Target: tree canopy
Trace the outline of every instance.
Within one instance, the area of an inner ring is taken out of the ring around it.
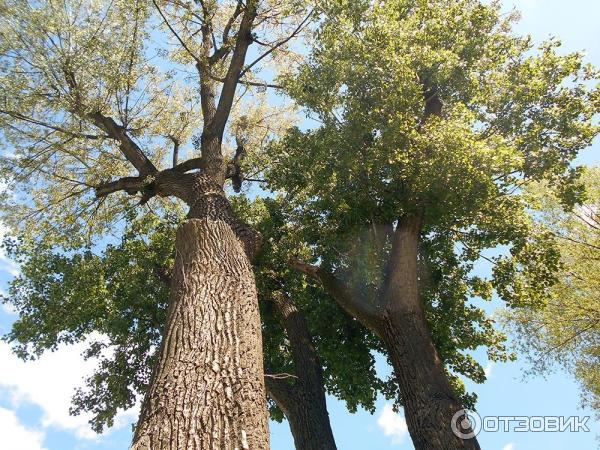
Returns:
[[[175,229],[180,217],[173,213],[167,216],[147,215],[139,219],[131,215],[121,241],[102,249],[83,248],[70,252],[35,241],[5,241],[10,256],[21,263],[21,273],[11,283],[5,302],[10,303],[20,314],[6,338],[22,358],[34,358],[62,343],[82,342],[89,335],[98,337],[86,348],[85,356],[100,359],[95,373],[75,395],[73,413],[93,412],[92,425],[97,432],[110,425],[118,410],[132,407],[146,391],[164,326],[168,301],[170,273],[173,263]],[[373,412],[377,393],[382,392],[389,396],[395,390],[392,382],[379,379],[375,371],[373,350],[381,349],[380,343],[357,323],[341,313],[321,289],[307,284],[298,273],[287,266],[287,253],[294,236],[286,227],[275,201],[267,199],[250,201],[243,196],[236,199],[236,210],[262,233],[266,242],[255,263],[261,306],[266,373],[273,375],[298,373],[291,356],[290,343],[272,300],[274,292],[283,291],[307,316],[310,331],[323,367],[326,391],[344,401],[351,412],[361,406]],[[282,421],[282,412],[271,402],[271,417]]]
[[[114,231],[126,210],[158,193],[148,188],[158,170],[178,166],[177,175],[206,165],[206,153],[201,163],[201,137],[206,129],[222,136],[225,155],[233,164],[238,137],[247,151],[255,151],[277,130],[287,125],[286,106],[267,103],[266,83],[256,77],[260,70],[277,67],[278,61],[297,59],[289,44],[303,29],[306,17],[302,2],[258,2],[253,30],[243,30],[242,18],[247,13],[238,1],[198,2],[93,1],[53,3],[12,0],[0,2],[0,124],[5,152],[1,161],[1,175],[8,188],[2,203],[5,221],[25,233],[76,248],[95,237],[100,238]],[[259,49],[245,62],[235,44],[244,41],[247,46],[245,33],[252,33],[253,41],[260,42]],[[158,210],[169,198],[152,201]],[[138,196],[107,195],[122,190]],[[139,173],[138,180],[130,177],[133,168]],[[226,177],[234,179],[233,166]],[[201,41],[206,33],[210,42]]]
[[[305,128],[294,128],[270,147],[263,163],[270,186],[281,194],[289,204],[287,219],[308,244],[312,254],[298,256],[337,276],[358,298],[355,303],[377,308],[389,265],[393,231],[401,216],[423,214],[423,231],[419,250],[420,286],[435,344],[450,371],[483,380],[483,368],[465,351],[487,344],[490,359],[505,358],[502,335],[495,331],[491,320],[476,304],[477,299],[490,300],[494,291],[512,307],[539,304],[549,295],[560,258],[551,233],[538,227],[530,214],[523,187],[542,180],[555,186],[558,196],[569,205],[580,199],[576,180],[578,171],[570,166],[578,151],[589,146],[599,130],[594,118],[600,108],[597,70],[583,62],[581,53],[561,54],[559,40],[550,40],[534,48],[530,38],[516,36],[511,28],[516,16],[502,14],[498,3],[487,4],[472,0],[428,2],[399,0],[380,2],[326,2],[311,53],[297,71],[283,76],[280,81],[314,121]],[[472,275],[474,264],[486,257],[494,265],[490,279]],[[507,248],[501,255],[487,257],[486,249]]]

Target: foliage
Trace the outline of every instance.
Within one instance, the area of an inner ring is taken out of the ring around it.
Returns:
[[[598,296],[600,291],[600,167],[586,169],[581,180],[586,192],[584,202],[572,208],[565,208],[553,187],[543,183],[531,186],[527,193],[531,198],[531,204],[538,221],[558,238],[558,244],[561,260],[558,281],[552,288],[550,298],[537,307],[507,311],[504,317],[505,321],[515,333],[521,350],[528,355],[531,363],[531,373],[544,374],[554,369],[556,362],[572,373],[579,381],[583,389],[582,402],[600,411],[600,300]]]
[[[140,152],[159,170],[171,167],[174,153],[179,153],[179,162],[200,156],[199,142],[205,126],[201,103],[201,84],[216,96],[232,60],[241,11],[233,15],[238,2],[231,0],[196,2],[94,0],[54,2],[48,1],[0,0],[0,150],[0,177],[6,186],[0,204],[4,222],[23,233],[75,249],[111,232],[129,210],[139,204],[139,198],[117,194],[98,198],[94,189],[116,178],[132,174],[132,153]],[[262,43],[255,60],[248,62],[243,75],[245,85],[237,92],[238,79],[228,83],[235,93],[223,142],[225,156],[234,156],[236,131],[241,123],[247,152],[257,151],[276,130],[287,125],[289,107],[284,101],[275,106],[268,101],[264,83],[256,75],[266,68],[276,69],[281,58],[294,59],[294,53],[281,40],[294,37],[304,6],[299,0],[279,1],[260,0],[253,37]],[[213,32],[214,42],[204,48],[197,18],[205,16]],[[160,210],[168,200],[155,198],[151,203]],[[191,50],[200,52],[192,57]]]
[[[326,392],[344,401],[349,411],[354,412],[360,406],[374,413],[376,397],[379,391],[390,395],[394,388],[392,383],[380,380],[375,371],[373,351],[381,351],[381,343],[356,321],[342,312],[320,288],[306,282],[304,278],[289,266],[289,259],[293,255],[306,250],[293,227],[286,223],[285,207],[279,199],[269,198],[251,200],[244,196],[237,196],[233,204],[240,215],[263,234],[263,246],[254,264],[261,305],[261,316],[265,325],[263,337],[267,370],[271,373],[295,373],[298,369],[294,367],[288,342],[276,311],[270,299],[274,292],[283,291],[306,316],[310,332],[323,368],[323,375]]]
[[[84,249],[67,253],[57,248],[50,248],[42,242],[8,241],[9,254],[21,263],[22,273],[12,281],[6,300],[19,312],[19,317],[5,339],[15,344],[16,353],[23,358],[34,358],[62,343],[78,342],[90,335],[102,336],[85,351],[85,357],[99,357],[99,364],[93,376],[86,381],[86,387],[75,394],[73,413],[88,411],[93,413],[92,425],[97,432],[110,425],[119,408],[129,408],[145,393],[164,323],[169,291],[166,283],[174,252],[174,232],[178,218],[147,215],[142,219],[131,218],[120,242],[108,245],[104,250]],[[287,268],[286,255],[295,243],[294,234],[282,222],[275,200],[249,200],[242,196],[235,198],[236,211],[263,233],[266,242],[255,264],[262,312],[265,366],[268,373],[295,373],[288,340],[268,296],[275,289],[283,289],[306,314],[316,348],[323,364],[326,391],[345,401],[349,411],[355,411],[360,405],[373,412],[378,391],[393,389],[377,378],[372,350],[379,348],[378,342],[355,321],[344,315],[320,290],[309,285],[295,272]],[[278,420],[283,418],[282,412],[271,402],[271,417]]]
[[[597,87],[598,71],[582,61],[581,53],[559,54],[560,43],[553,39],[534,49],[529,38],[515,36],[510,29],[515,15],[501,15],[498,3],[486,4],[474,0],[446,1],[395,0],[346,2],[333,0],[322,3],[320,24],[308,62],[281,78],[291,96],[309,112],[314,129],[294,128],[272,146],[262,162],[271,187],[281,193],[289,204],[288,220],[312,252],[306,259],[332,272],[375,304],[384,279],[393,228],[400,216],[423,214],[421,290],[437,345],[448,369],[478,381],[485,379],[481,367],[467,353],[478,346],[488,346],[491,360],[507,358],[502,336],[472,299],[490,299],[494,290],[511,306],[542,304],[554,284],[559,257],[553,237],[535,224],[528,212],[523,186],[542,180],[557,185],[563,201],[572,204],[579,197],[574,185],[578,172],[569,166],[579,150],[589,146],[599,129],[593,118],[600,108],[600,92]],[[495,266],[491,278],[472,276],[473,263],[487,257]],[[506,248],[500,256],[486,257],[484,250]],[[428,278],[435,281],[433,292],[427,284]]]
[[[19,313],[19,317],[13,324],[5,339],[15,344],[15,351],[21,358],[35,358],[45,351],[55,349],[58,344],[82,341],[88,336],[100,336],[86,350],[83,356],[99,358],[99,364],[94,374],[86,382],[89,389],[78,391],[74,398],[74,412],[91,411],[94,415],[92,424],[96,431],[110,425],[119,408],[127,409],[135,403],[137,396],[145,391],[153,364],[154,350],[159,344],[164,323],[169,289],[155,274],[156,270],[172,265],[174,237],[174,217],[168,218],[147,215],[142,219],[131,223],[118,244],[110,244],[99,254],[91,249],[82,249],[67,253],[47,246],[44,242],[7,241],[9,255],[21,263],[21,273],[11,283],[4,301],[12,304]]]

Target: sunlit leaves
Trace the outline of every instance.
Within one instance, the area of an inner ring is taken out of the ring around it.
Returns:
[[[580,53],[565,54],[555,39],[534,48],[529,38],[516,36],[511,30],[516,14],[501,14],[499,2],[402,0],[363,2],[329,1],[321,3],[321,20],[308,62],[281,78],[289,93],[318,121],[305,130],[293,129],[271,147],[268,180],[291,203],[289,216],[310,245],[313,259],[375,296],[384,276],[390,237],[375,241],[370,230],[392,228],[402,216],[419,212],[423,214],[421,289],[436,343],[449,368],[481,382],[483,370],[464,354],[479,346],[487,346],[490,358],[502,360],[511,357],[504,346],[504,336],[495,330],[493,322],[474,304],[477,298],[489,300],[494,292],[512,306],[539,305],[546,302],[555,282],[560,258],[552,235],[535,225],[522,190],[529,184],[544,179],[558,187],[563,202],[572,204],[579,198],[575,171],[569,166],[579,150],[588,147],[599,130],[595,116],[598,112],[598,71],[584,63]],[[474,262],[485,260],[495,268],[489,277],[473,277]]]

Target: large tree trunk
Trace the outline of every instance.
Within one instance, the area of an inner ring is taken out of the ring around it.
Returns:
[[[286,415],[294,440],[296,450],[337,450],[331,427],[326,404],[326,399],[321,365],[314,347],[305,317],[302,311],[297,308],[291,300],[283,295],[274,295],[272,299],[282,319],[290,344],[295,368],[296,378],[290,383],[284,378],[273,378],[267,374],[266,382],[268,393]]]
[[[132,446],[134,450],[229,450],[240,449],[265,450],[269,448],[268,424],[263,373],[262,342],[256,290],[250,263],[240,240],[228,222],[196,213],[181,225],[176,238],[176,258],[172,279],[170,304],[159,357],[142,409]]]
[[[294,268],[318,280],[326,290],[345,311],[382,338],[386,346],[400,390],[408,428],[416,450],[480,450],[476,439],[462,439],[453,434],[453,421],[462,435],[470,435],[472,430],[468,426],[464,430],[463,414],[455,415],[464,411],[449,382],[429,331],[423,307],[420,300],[417,270],[418,248],[421,230],[421,216],[407,216],[400,219],[394,232],[386,277],[381,296],[376,304],[358,294],[325,268],[308,264],[295,260],[290,261]]]
[[[377,331],[386,344],[400,389],[408,428],[416,450],[448,450],[463,449],[476,450],[480,449],[476,439],[460,439],[454,433],[451,426],[454,414],[463,409],[450,384],[430,334],[419,294],[417,270],[417,259],[420,230],[420,221],[418,217],[411,216],[400,220],[395,234],[383,302],[385,306],[383,315],[378,321]],[[466,434],[470,430],[461,430]]]
[[[392,317],[385,321],[381,328],[381,335],[387,348],[401,392],[407,426],[416,450],[450,450],[461,449],[480,450],[477,439],[460,439],[454,433],[451,426],[455,413],[463,409],[450,385],[424,322],[418,313],[408,313]],[[468,434],[470,430],[460,428],[461,415],[455,424],[461,432]]]

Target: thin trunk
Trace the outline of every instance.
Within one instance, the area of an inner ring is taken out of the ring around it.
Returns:
[[[314,347],[305,317],[302,311],[297,308],[289,298],[282,295],[273,297],[273,301],[282,319],[290,344],[297,378],[291,384],[284,379],[271,378],[267,375],[266,382],[269,395],[277,404],[287,417],[294,440],[296,450],[337,450],[332,431],[328,413],[321,365]]]
[[[325,399],[313,391],[275,385],[286,382],[282,380],[273,380],[267,378],[266,382],[269,395],[283,411],[289,423],[296,450],[337,450],[331,427],[328,413],[326,408]],[[293,393],[284,391],[293,389]]]
[[[463,449],[476,450],[480,449],[476,439],[460,439],[452,431],[452,422],[454,414],[463,409],[450,384],[430,334],[422,304],[419,296],[417,270],[417,257],[420,232],[420,219],[416,217],[410,217],[400,220],[395,234],[384,298],[385,311],[379,322],[377,331],[386,344],[398,383],[400,388],[408,429],[416,450],[448,450]]]
[[[326,407],[323,403],[315,403],[320,400],[311,395],[302,396],[295,397],[296,402],[286,413],[296,450],[337,450],[330,423]]]
[[[228,223],[217,218],[205,217],[187,219],[178,230],[176,244],[176,259],[172,279],[170,305],[159,358],[142,410],[132,445],[132,450],[227,450],[240,449],[265,450],[269,448],[268,421],[265,403],[261,333],[256,290],[252,270],[242,244]]]

